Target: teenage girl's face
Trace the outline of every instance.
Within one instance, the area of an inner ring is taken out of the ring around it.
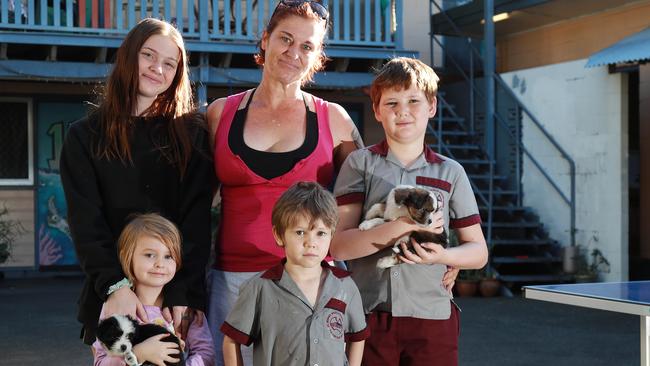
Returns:
[[[322,42],[325,31],[325,23],[321,20],[309,19],[298,16],[291,15],[279,22],[271,34],[265,34],[262,39],[261,46],[265,51],[264,73],[286,85],[295,82],[301,82],[311,69],[321,53]]]
[[[285,253],[287,260],[287,265],[292,265],[304,268],[312,268],[320,266],[321,261],[325,258],[328,252],[332,236],[332,230],[323,223],[321,219],[317,219],[310,227],[310,220],[302,214],[293,225],[289,226],[281,237],[274,232],[275,239],[278,245],[284,247]]]
[[[138,240],[133,257],[132,266],[132,270],[135,277],[135,281],[138,287],[144,287],[161,288],[174,277],[176,270],[176,262],[173,258],[169,249],[159,240],[153,237],[144,236]]]
[[[153,35],[146,40],[139,52],[138,61],[138,109],[143,110],[147,108],[157,96],[167,90],[171,85],[177,70],[181,55],[180,51],[175,43],[170,37],[161,35]]]

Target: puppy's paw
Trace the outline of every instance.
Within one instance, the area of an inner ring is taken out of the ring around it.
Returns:
[[[124,359],[125,363],[129,366],[135,366],[139,365],[136,357],[134,353],[133,352],[129,352],[124,355]]]
[[[384,223],[385,221],[384,219],[378,218],[373,218],[375,219],[366,220],[362,222],[359,226],[359,229],[363,231],[368,230],[379,225]]]
[[[365,217],[367,221],[368,220],[374,218],[384,218],[385,209],[386,205],[385,203],[378,203],[373,205],[372,205],[366,213]]]
[[[399,238],[395,243],[393,247],[393,251],[398,254],[401,253],[401,244],[404,244],[408,246],[410,243],[410,235],[406,235]]]
[[[381,268],[384,269],[389,268],[398,264],[399,264],[399,260],[396,255],[391,255],[379,259],[377,262],[377,268]]]

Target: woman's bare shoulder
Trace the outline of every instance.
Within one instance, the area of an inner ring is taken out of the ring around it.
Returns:
[[[225,107],[227,98],[223,97],[215,100],[208,105],[206,116],[208,125],[210,129],[213,134],[216,132],[222,113]]]
[[[330,128],[335,146],[342,142],[354,142],[359,147],[363,146],[357,127],[345,109],[340,105],[336,103],[329,103],[329,108],[328,108]]]

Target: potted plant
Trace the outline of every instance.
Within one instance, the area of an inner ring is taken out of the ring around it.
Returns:
[[[477,292],[480,278],[479,270],[472,269],[470,270],[460,270],[454,286],[456,293],[459,297],[468,297],[475,296]]]
[[[19,221],[8,219],[9,212],[4,204],[0,210],[0,264],[5,262],[11,255],[11,253],[15,240],[25,231]]]
[[[577,283],[598,282],[600,273],[608,273],[610,270],[610,265],[608,261],[599,249],[592,249],[590,252],[586,251],[579,256],[577,265],[578,269],[575,275],[575,280]]]
[[[493,297],[499,294],[501,286],[497,273],[488,265],[481,273],[481,277],[479,283],[479,293],[484,297]]]

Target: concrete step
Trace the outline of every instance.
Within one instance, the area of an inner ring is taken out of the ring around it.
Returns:
[[[515,239],[492,239],[490,243],[494,246],[498,245],[509,246],[536,246],[547,245],[552,244],[552,241],[548,239],[532,239],[519,238]]]
[[[493,189],[493,195],[503,196],[505,195],[509,196],[516,195],[519,193],[515,190],[507,190]],[[489,190],[478,190],[477,192],[481,193],[483,196],[487,198],[489,194]]]
[[[521,255],[509,257],[511,256],[495,257],[491,257],[491,263],[496,264],[517,264],[540,263],[558,263],[562,261],[562,258],[553,256],[533,256]]]
[[[503,282],[530,283],[551,283],[568,282],[573,280],[573,276],[565,274],[504,274],[500,274],[499,279]]]
[[[482,148],[478,145],[474,144],[448,144],[445,146],[451,150],[479,150]],[[437,145],[433,144],[431,145],[435,146]]]
[[[464,166],[467,165],[489,165],[489,160],[483,159],[459,159],[455,161]]]
[[[542,224],[541,223],[536,221],[534,222],[528,222],[524,221],[526,222],[493,222],[492,224],[493,228],[517,228],[515,229],[524,228],[533,228],[538,227]],[[488,223],[484,222],[483,221],[482,226],[486,226],[487,224]]]
[[[488,174],[467,174],[471,181],[472,180],[488,180],[490,179],[490,175]],[[510,177],[503,175],[493,175],[492,178],[499,181],[507,180]]]

